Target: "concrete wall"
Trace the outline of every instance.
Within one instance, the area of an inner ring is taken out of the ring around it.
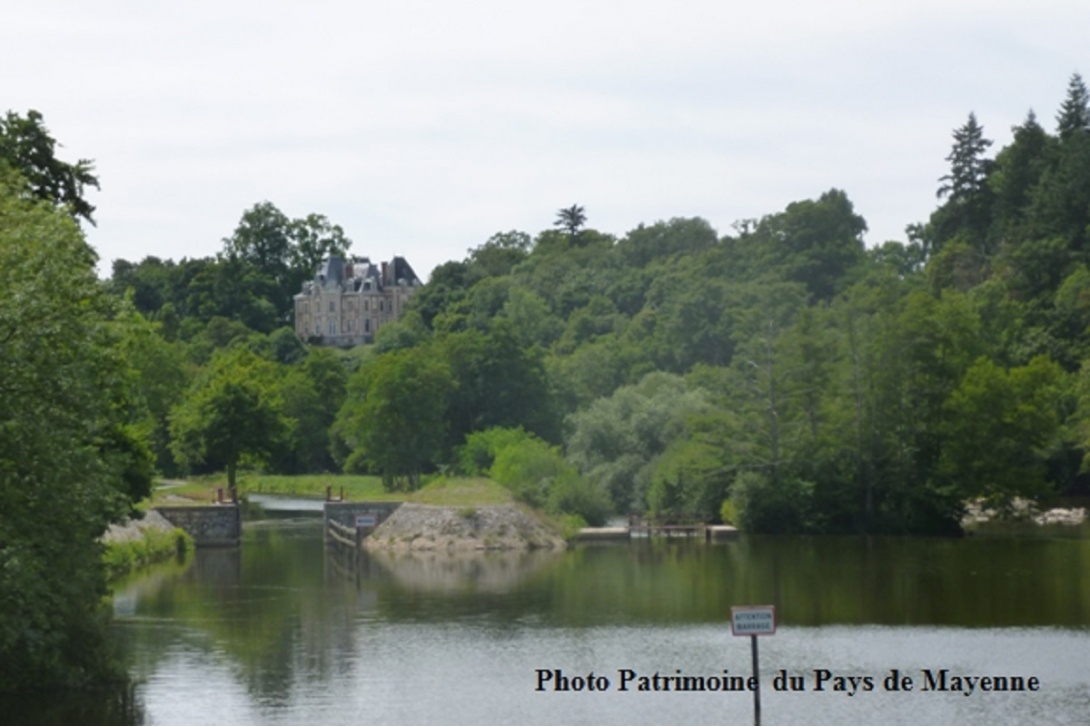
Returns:
[[[241,541],[241,526],[240,507],[234,503],[221,505],[166,507],[154,508],[173,525],[186,531],[193,538],[196,547],[209,547],[238,546]]]

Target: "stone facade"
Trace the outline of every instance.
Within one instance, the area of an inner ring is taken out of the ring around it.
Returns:
[[[401,256],[377,265],[366,258],[351,258],[331,257],[322,264],[314,279],[305,283],[301,292],[294,297],[295,331],[302,339],[315,344],[345,347],[374,342],[374,333],[384,325],[400,317],[408,300],[422,284],[409,264]]]

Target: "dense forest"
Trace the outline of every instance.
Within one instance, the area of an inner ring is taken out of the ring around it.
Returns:
[[[757,219],[739,220],[725,235],[698,217],[640,224],[621,236],[595,229],[579,204],[558,210],[555,227],[537,233],[501,232],[433,271],[401,320],[381,328],[373,345],[342,351],[300,341],[291,327],[292,297],[327,255],[351,253],[343,229],[317,213],[293,220],[268,201],[246,210],[216,257],[113,262],[111,279],[100,282],[78,225],[94,223],[84,189],[98,186],[91,162],[60,163],[40,115],[8,113],[0,124],[0,509],[1,645],[5,654],[41,650],[40,639],[73,664],[83,630],[64,634],[34,626],[41,610],[76,608],[78,590],[102,589],[91,574],[68,585],[74,597],[57,604],[33,580],[56,557],[93,572],[86,553],[51,552],[38,527],[60,513],[90,539],[147,493],[154,474],[169,476],[255,468],[281,473],[361,471],[381,476],[389,489],[415,489],[431,474],[487,475],[532,505],[593,524],[631,511],[732,522],[753,532],[955,534],[967,500],[979,498],[1003,510],[1017,497],[1041,500],[1089,491],[1084,466],[1090,440],[1090,132],[1090,96],[1075,74],[1049,131],[1030,112],[1008,145],[996,151],[973,113],[956,130],[930,219],[908,226],[906,240],[864,247],[865,222],[843,190],[832,189]]]

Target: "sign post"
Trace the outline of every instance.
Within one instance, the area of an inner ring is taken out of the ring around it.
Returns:
[[[754,701],[754,725],[761,725],[760,708],[760,690],[758,644],[757,636],[762,635],[774,635],[776,629],[775,606],[739,606],[731,608],[731,615],[732,635],[737,636],[750,636],[752,656],[752,671],[755,678]]]

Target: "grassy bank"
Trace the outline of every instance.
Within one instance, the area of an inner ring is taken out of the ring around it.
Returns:
[[[339,497],[343,489],[344,498],[351,501],[370,500],[376,501],[401,500],[427,504],[456,506],[501,504],[513,501],[509,490],[487,478],[436,478],[416,492],[387,492],[383,487],[381,478],[361,475],[267,475],[248,473],[238,476],[239,496],[251,494],[272,494],[324,498],[329,487],[334,497]],[[187,500],[195,504],[211,502],[217,489],[222,488],[226,491],[227,483],[225,474],[215,474],[191,479],[181,483],[174,483],[156,490],[150,506],[174,504]]]
[[[164,530],[150,528],[142,531],[141,538],[106,543],[103,559],[109,581],[115,580],[148,565],[178,557],[183,557],[193,551],[193,542],[190,536],[179,528]]]
[[[395,493],[387,493],[383,488],[381,478],[371,476],[326,474],[322,475],[267,475],[251,473],[239,474],[238,482],[240,496],[257,493],[325,498],[327,487],[331,487],[334,497],[339,496],[342,487],[347,500],[381,500],[404,499]],[[183,482],[161,486],[155,492],[150,506],[178,504],[178,500],[190,500],[195,504],[211,502],[217,490],[222,488],[226,494],[228,485],[226,475],[221,473],[191,478]]]
[[[404,493],[402,499],[416,503],[447,506],[467,506],[505,504],[513,501],[513,496],[508,489],[488,478],[458,477],[460,478],[439,478],[413,493]]]

